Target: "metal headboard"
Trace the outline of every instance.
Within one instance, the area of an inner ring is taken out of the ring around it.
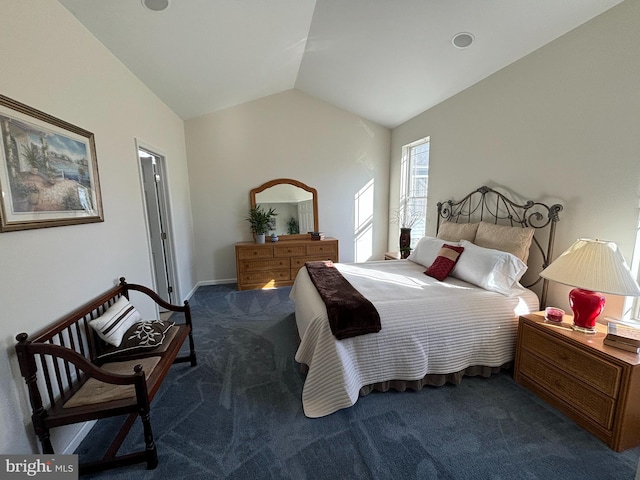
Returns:
[[[442,220],[457,223],[470,223],[482,221],[505,225],[525,227],[531,227],[535,229],[528,262],[530,267],[523,280],[524,287],[531,288],[542,282],[540,297],[541,308],[545,308],[548,285],[548,280],[539,276],[540,272],[547,267],[552,259],[556,224],[559,220],[559,212],[563,210],[563,206],[559,204],[549,206],[539,202],[527,201],[523,204],[516,203],[508,198],[503,194],[487,186],[482,186],[469,194],[459,201],[449,200],[445,202],[438,202],[437,232]],[[530,274],[531,264],[538,264],[542,267]],[[526,281],[533,276],[532,280]]]

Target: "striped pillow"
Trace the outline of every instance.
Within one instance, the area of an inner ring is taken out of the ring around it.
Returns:
[[[89,322],[89,324],[103,340],[112,345],[119,347],[125,334],[130,327],[142,319],[140,314],[126,297],[122,296],[98,318]]]
[[[437,279],[437,280],[442,281],[447,277],[456,264],[461,254],[464,250],[464,248],[460,246],[444,244],[440,250],[437,257],[431,266],[430,265],[424,273],[427,275]]]

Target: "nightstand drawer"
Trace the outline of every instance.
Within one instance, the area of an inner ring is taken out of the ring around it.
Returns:
[[[606,362],[599,358],[584,351],[580,350],[565,342],[562,342],[549,335],[524,323],[522,331],[522,348],[530,351],[554,365],[613,398],[617,398],[621,380],[622,370],[620,366]]]
[[[615,407],[615,400],[597,391],[590,388],[582,382],[566,374],[530,353],[522,352],[520,359],[520,373],[537,383],[559,399],[567,399],[568,406],[586,414],[589,418],[608,430],[612,430],[613,418]]]
[[[290,268],[290,263],[289,258],[282,258],[278,259],[252,260],[238,260],[238,267],[240,272],[263,271],[270,271]]]

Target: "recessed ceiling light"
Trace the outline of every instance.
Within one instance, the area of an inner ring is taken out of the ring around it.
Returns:
[[[141,0],[144,7],[155,12],[159,12],[164,10],[168,8],[169,4],[169,0]]]
[[[463,32],[455,35],[452,39],[452,43],[456,48],[461,49],[466,49],[474,42],[474,37],[471,33]]]

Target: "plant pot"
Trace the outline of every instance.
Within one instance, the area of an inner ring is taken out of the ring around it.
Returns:
[[[401,228],[400,231],[399,245],[401,253],[401,258],[406,258],[410,255],[411,233],[411,228]]]
[[[256,243],[259,244],[264,244],[265,242],[265,234],[256,234]]]

